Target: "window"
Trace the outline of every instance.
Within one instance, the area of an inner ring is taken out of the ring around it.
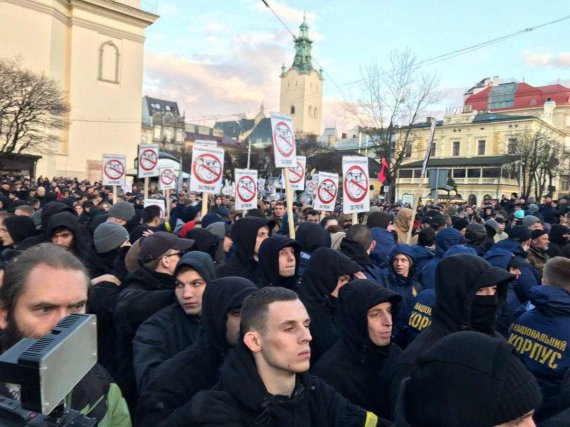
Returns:
[[[497,178],[499,177],[501,172],[501,168],[483,168],[483,178]]]
[[[421,169],[414,169],[414,178],[420,178],[421,176]]]
[[[466,170],[464,169],[454,169],[453,172],[453,178],[465,178],[466,176]]]
[[[313,108],[314,107],[310,106],[308,108],[308,113],[309,117],[312,117],[313,115]]]
[[[317,107],[314,107],[313,114],[314,114],[314,118],[318,118],[318,113],[317,115],[318,110]]]
[[[120,61],[120,57],[119,48],[111,41],[107,41],[100,46],[99,51],[99,72],[98,79],[104,81],[114,83],[119,83]]]
[[[517,148],[518,143],[517,138],[510,138],[508,139],[507,154],[517,154]]]
[[[436,156],[437,151],[437,147],[435,142],[432,142],[431,146],[430,155],[431,156]]]
[[[481,176],[481,169],[479,168],[469,168],[471,169],[467,169],[467,174],[468,178],[480,178]]]
[[[160,139],[161,135],[161,128],[160,126],[156,126],[154,129],[154,139]]]
[[[453,142],[452,151],[452,155],[455,156],[459,156],[460,154],[460,141],[455,141]]]
[[[412,178],[413,174],[413,170],[411,169],[401,169],[399,172],[399,178]]]
[[[566,192],[570,191],[570,176],[561,176],[560,179],[560,191]]]
[[[484,140],[479,140],[478,143],[478,155],[481,155],[479,156],[485,155],[486,141]]]
[[[565,121],[566,127],[570,127],[570,115],[566,115],[565,117]]]
[[[290,108],[290,114],[293,115],[295,114],[295,108],[296,107],[292,106]]]
[[[408,158],[412,156],[412,144],[410,143],[408,143],[405,148],[404,153],[404,157]]]

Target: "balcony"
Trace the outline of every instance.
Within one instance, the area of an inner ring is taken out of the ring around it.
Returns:
[[[507,185],[518,186],[519,184],[516,179],[500,178],[487,178],[478,177],[474,178],[454,178],[455,183],[458,185]],[[397,184],[410,184],[419,185],[419,178],[400,178],[397,180]],[[424,177],[422,184],[426,186],[428,185],[428,179]]]

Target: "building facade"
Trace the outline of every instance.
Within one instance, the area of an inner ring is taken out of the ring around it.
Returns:
[[[320,137],[322,129],[322,112],[323,83],[322,70],[313,69],[311,53],[313,43],[309,36],[309,27],[304,19],[300,27],[299,35],[295,38],[295,57],[292,65],[288,70],[283,64],[281,75],[280,112],[292,117],[294,127],[297,134],[311,134]]]
[[[101,180],[102,154],[126,154],[128,164],[132,164],[137,154],[137,146],[141,140],[141,105],[143,72],[144,30],[158,18],[153,7],[143,11],[139,0],[0,0],[0,58],[20,58],[22,67],[55,79],[59,84],[70,109],[66,127],[54,137],[47,152],[38,153],[31,150],[26,154],[41,155],[37,170],[37,175],[58,176],[75,176],[92,180]]]
[[[445,169],[449,170],[448,183],[456,186],[456,191],[451,193],[473,204],[477,204],[487,198],[499,199],[503,195],[509,196],[513,192],[520,193],[521,183],[521,158],[516,149],[516,145],[524,138],[537,132],[546,132],[555,144],[563,146],[565,139],[565,134],[553,126],[534,116],[519,116],[496,113],[480,113],[474,111],[445,115],[442,121],[438,121],[427,169]],[[414,143],[409,159],[401,165],[397,179],[396,200],[415,194],[418,188],[423,160],[430,133],[430,122],[416,124],[413,131]],[[429,197],[428,179],[426,175],[422,183],[422,198]],[[562,179],[557,175],[555,185]]]

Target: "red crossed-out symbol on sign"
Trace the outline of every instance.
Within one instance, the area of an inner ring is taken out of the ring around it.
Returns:
[[[164,185],[168,185],[172,183],[174,180],[174,174],[172,170],[173,169],[164,169],[161,173],[160,178],[162,182]]]
[[[293,134],[287,122],[278,122],[275,127],[275,132],[273,136],[275,143],[277,149],[280,154],[285,157],[289,157],[292,155],[294,147]]]
[[[237,191],[238,195],[242,201],[242,202],[247,203],[251,201],[255,198],[256,194],[256,185],[253,179],[249,176],[242,176],[239,180],[237,184]]]
[[[211,154],[202,154],[196,158],[196,160],[193,165],[193,172],[198,180],[205,184],[211,184],[216,182],[221,178],[222,166],[219,159],[215,156]]]
[[[142,169],[146,171],[150,171],[150,170],[154,169],[158,161],[157,156],[155,151],[151,149],[145,149],[141,154],[139,162]]]
[[[317,196],[322,203],[327,204],[331,202],[336,197],[337,191],[337,185],[331,178],[326,178],[320,183]]]
[[[302,163],[298,160],[297,163],[296,167],[290,168],[289,169],[291,177],[290,182],[294,184],[296,184],[300,182],[304,177],[304,169]]]
[[[361,201],[366,197],[368,189],[368,179],[366,174],[360,166],[354,165],[349,168],[344,179],[343,185],[345,196],[353,203],[357,203]]]
[[[110,179],[115,180],[120,179],[124,174],[124,167],[121,161],[115,159],[111,159],[106,162],[104,170],[105,175]]]

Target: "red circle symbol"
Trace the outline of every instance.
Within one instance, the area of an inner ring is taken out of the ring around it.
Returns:
[[[211,154],[202,154],[196,158],[196,159],[193,163],[192,169],[194,174],[196,178],[204,184],[212,184],[216,182],[221,178],[222,170],[222,166],[219,158]]]
[[[353,203],[357,203],[363,200],[366,196],[368,192],[368,177],[364,170],[359,165],[354,165],[348,169],[343,181],[344,195]]]
[[[157,154],[155,150],[149,149],[145,149],[140,156],[139,163],[142,169],[146,171],[151,171],[156,167],[158,160]]]
[[[175,178],[174,173],[172,169],[164,169],[161,173],[160,177],[161,181],[164,185],[169,185],[173,183]]]
[[[292,131],[288,123],[281,121],[276,124],[274,133],[273,138],[276,147],[278,151],[281,155],[285,157],[289,157],[292,155],[294,148],[294,136]]]
[[[295,184],[301,182],[305,175],[305,171],[303,166],[301,162],[297,160],[297,164],[296,167],[290,168],[289,167],[290,175],[290,183]]]
[[[253,179],[249,176],[242,176],[239,180],[237,184],[237,188],[236,190],[238,195],[242,202],[247,203],[253,200],[256,196],[256,185]]]
[[[323,204],[327,204],[332,202],[336,196],[338,188],[336,183],[330,178],[325,178],[320,184],[318,190],[317,195],[319,199]]]
[[[123,177],[125,171],[123,163],[116,159],[112,159],[107,161],[104,168],[104,172],[107,177],[111,180],[117,180]]]

